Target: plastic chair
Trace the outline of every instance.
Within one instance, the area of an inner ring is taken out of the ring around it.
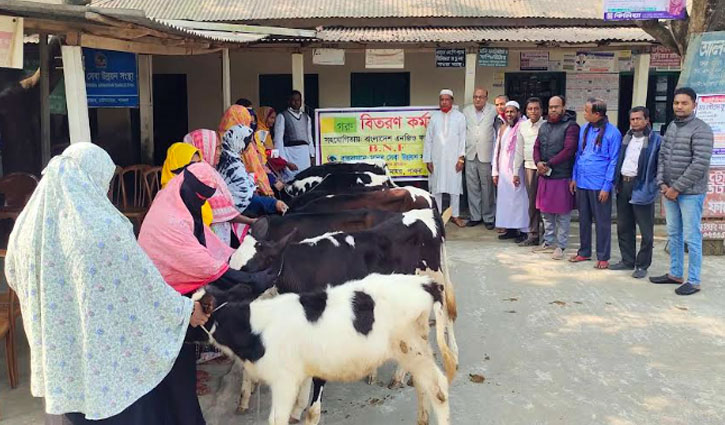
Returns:
[[[149,208],[155,197],[158,192],[160,191],[161,187],[160,181],[161,177],[161,171],[162,167],[157,166],[147,169],[143,174],[143,178],[145,185],[145,196],[143,201],[143,205],[147,208]]]
[[[16,388],[18,383],[18,375],[15,348],[15,338],[16,330],[15,321],[21,315],[19,303],[15,292],[9,287],[7,293],[0,295],[0,337],[5,337],[6,360],[9,382],[12,389]],[[6,254],[6,250],[0,250],[0,257],[4,260]]]
[[[30,173],[12,173],[0,178],[0,193],[4,198],[4,202],[0,209],[0,219],[16,219],[22,209],[30,198],[34,190],[38,184],[38,178]]]

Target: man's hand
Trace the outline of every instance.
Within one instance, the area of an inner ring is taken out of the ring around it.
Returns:
[[[494,185],[496,185],[497,187],[499,180],[499,176],[494,176],[492,177]]]
[[[287,168],[292,171],[297,171],[298,169],[297,165],[293,163],[289,162],[287,162]]]
[[[203,308],[201,304],[197,301],[195,301],[193,310],[192,315],[190,321],[190,325],[195,328],[201,325],[202,327],[209,320],[210,314],[205,313]]]
[[[548,168],[545,164],[544,162],[540,162],[536,164],[538,174],[540,175],[544,175],[548,172]]]
[[[660,187],[660,192],[664,195],[668,190],[669,188],[670,187],[665,184],[661,184]]]
[[[463,169],[464,165],[464,161],[460,159],[459,159],[456,164],[455,166],[456,172],[461,172]]]
[[[599,193],[598,199],[600,203],[606,203],[608,200],[610,195],[608,191],[601,190]]]
[[[569,190],[572,195],[574,195],[576,191],[576,186],[577,188],[576,182],[573,180],[572,180],[569,185]]]
[[[519,187],[520,185],[520,177],[518,176],[513,176],[513,183],[515,187]]]
[[[426,167],[427,167],[429,173],[433,173],[434,169],[433,163],[426,163]]]
[[[666,198],[672,201],[676,200],[680,193],[675,189],[671,187],[670,186],[664,194],[665,198]]]

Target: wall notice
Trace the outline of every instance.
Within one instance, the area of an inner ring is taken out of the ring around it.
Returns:
[[[368,160],[385,160],[392,176],[398,180],[413,180],[425,178],[428,174],[423,159],[423,149],[426,130],[432,115],[438,108],[434,106],[428,107],[401,107],[321,109],[316,110],[317,163],[336,161],[346,162]]]
[[[568,108],[573,109],[579,112],[583,110],[585,104],[588,98],[594,97],[603,99],[611,110],[618,108],[619,96],[619,74],[599,73],[567,73],[566,82],[566,90],[567,104]]]
[[[441,68],[461,68],[465,67],[465,63],[466,59],[465,54],[465,49],[436,49],[435,54],[436,63],[436,67]]]
[[[704,95],[698,96],[698,101],[697,108],[695,113],[697,117],[709,124],[713,131],[714,135],[714,143],[711,161],[711,167],[718,168],[725,167],[725,94],[720,95]]]
[[[549,53],[545,51],[531,51],[527,52],[520,52],[520,70],[524,70],[547,71],[549,66]]]

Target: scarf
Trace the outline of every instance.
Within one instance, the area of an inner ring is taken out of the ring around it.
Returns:
[[[237,125],[230,128],[224,135],[222,139],[222,153],[218,168],[219,172],[228,186],[238,212],[242,212],[248,207],[255,190],[254,182],[247,172],[244,164],[240,158],[239,153],[251,142],[252,132],[251,128],[241,125]]]
[[[74,412],[83,413],[87,419],[98,420],[117,415],[157,386],[172,368],[186,333],[193,306],[192,300],[180,296],[169,287],[136,241],[131,223],[112,205],[106,194],[116,166],[104,150],[92,143],[75,143],[53,158],[43,172],[43,177],[16,222],[9,239],[5,268],[8,284],[18,293],[23,319],[23,325],[30,347],[30,387],[33,397],[43,397],[47,413],[57,415]]]
[[[511,139],[507,147],[508,162],[507,167],[514,172],[513,167],[517,142],[518,130],[521,123],[526,120],[518,119],[517,120],[511,130],[512,134]]]
[[[231,105],[225,112],[219,124],[218,131],[219,138],[222,139],[227,130],[235,126],[240,125],[251,128],[252,117],[249,111],[246,107],[238,105]]]
[[[602,142],[604,134],[606,129],[606,125],[608,124],[608,117],[605,115],[602,119],[595,123],[590,123],[586,126],[583,137],[583,144],[582,151],[586,150],[587,139],[588,133],[591,127],[599,129],[599,131],[595,140],[595,147],[601,147]]]
[[[275,111],[272,107],[266,106],[262,106],[259,109],[258,119],[259,118],[257,131],[255,133],[255,139],[258,145],[259,150],[264,156],[265,164],[267,160],[266,150],[274,149],[274,143],[272,138],[271,129],[267,125],[267,121],[271,114],[275,113]]]
[[[163,189],[157,195],[142,224],[139,236],[139,243],[157,267],[168,284],[182,294],[187,294],[219,278],[229,268],[228,261],[234,251],[222,242],[207,226],[200,226],[194,211],[203,198],[213,192],[201,186],[216,190],[214,171],[208,164],[202,162],[190,165],[185,172],[175,178]],[[190,172],[198,182],[186,182]],[[196,201],[188,199],[193,196],[199,197]]]
[[[441,107],[440,110],[444,113],[448,113],[452,108],[452,106],[448,106],[446,107]]]
[[[185,143],[177,143],[171,145],[167,151],[167,156],[162,167],[161,178],[161,187],[163,188],[177,175],[192,163],[192,157],[197,153],[201,159],[202,155],[198,148]],[[204,223],[208,226],[213,222],[213,212],[211,207],[207,202],[202,209],[202,215]]]
[[[206,202],[215,192],[214,188],[206,185],[200,181],[191,173],[187,170],[184,170],[184,180],[180,189],[180,195],[182,200],[192,217],[193,221],[193,232],[196,239],[201,245],[206,246],[206,241],[204,231],[204,224],[202,221],[202,207]]]

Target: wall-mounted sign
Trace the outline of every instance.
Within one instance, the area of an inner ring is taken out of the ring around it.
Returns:
[[[658,70],[680,70],[681,66],[681,57],[676,53],[662,46],[653,46],[650,50],[650,68],[654,68]]]
[[[398,69],[404,68],[404,49],[366,49],[365,64],[367,68]]]
[[[466,56],[465,55],[465,49],[436,49],[435,52],[436,67],[441,68],[461,68],[465,67]]]
[[[549,53],[546,51],[526,51],[520,53],[520,70],[543,71],[547,71],[549,66]]]
[[[604,20],[638,20],[661,19],[684,19],[686,10],[686,0],[604,0]]]
[[[485,67],[504,67],[508,66],[508,53],[509,53],[507,48],[480,48],[478,56],[478,65]]]
[[[695,112],[696,116],[710,125],[714,135],[714,142],[711,160],[711,167],[725,167],[725,94],[719,95],[702,95],[698,96],[697,108]]]
[[[694,34],[690,42],[678,84],[678,86],[692,87],[699,94],[725,94],[725,78],[723,78],[723,69],[725,69],[725,31]]]
[[[576,55],[575,67],[577,72],[602,73],[617,72],[617,60],[614,52],[600,52],[578,51]]]
[[[83,48],[84,58],[88,107],[139,107],[136,55],[131,53],[87,48]]]
[[[345,51],[342,49],[317,48],[313,50],[313,57],[312,55],[313,64],[320,65],[345,65]]]
[[[23,18],[7,16],[0,16],[0,67],[23,69]]]
[[[603,99],[611,109],[615,109],[619,101],[619,74],[613,73],[567,73],[566,80],[566,89],[567,107],[576,111],[583,111],[586,100],[593,97]]]

